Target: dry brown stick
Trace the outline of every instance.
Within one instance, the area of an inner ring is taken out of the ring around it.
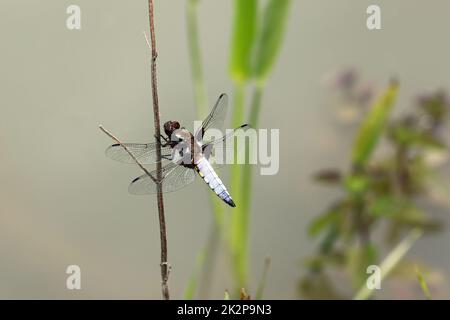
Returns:
[[[170,297],[168,285],[169,267],[167,260],[168,255],[167,248],[167,239],[163,196],[161,183],[157,183],[157,200],[159,217],[160,229],[161,255],[161,266],[162,288],[162,294],[164,299],[168,301]],[[151,83],[153,102],[154,124],[156,143],[160,135],[160,120],[156,72],[156,60],[157,56],[155,31],[154,22],[154,13],[153,0],[148,0],[149,10],[150,37],[151,39]],[[156,168],[157,174],[156,181],[162,181],[161,145],[157,142],[156,154],[157,160]]]

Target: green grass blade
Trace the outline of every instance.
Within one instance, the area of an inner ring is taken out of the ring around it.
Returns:
[[[258,42],[254,70],[254,75],[258,83],[264,83],[269,75],[272,68],[280,51],[282,42],[284,36],[288,13],[291,2],[291,0],[269,0],[269,2],[264,10],[262,28],[258,37]]]
[[[413,229],[388,255],[380,265],[381,273],[381,280],[382,282],[399,263],[415,242],[422,236],[423,232],[418,229]],[[357,293],[354,298],[356,300],[364,300],[368,299],[372,295],[374,290],[369,289],[365,282]]]
[[[242,223],[243,231],[244,233],[248,233],[248,228],[250,212],[252,200],[253,170],[253,165],[246,163],[241,168],[242,172],[241,176],[242,194],[242,203],[240,209],[241,225]],[[249,123],[251,127],[256,128],[257,126],[258,115],[261,103],[261,100],[263,91],[261,87],[256,87],[254,93],[249,117],[250,121]],[[245,149],[246,154],[246,158],[249,159],[249,149],[251,147],[250,145]]]
[[[250,107],[249,119],[248,124],[255,129],[258,128],[259,118],[260,111],[262,103],[262,99],[264,88],[261,86],[256,86],[253,94],[251,108]]]
[[[199,42],[197,16],[198,4],[199,0],[188,0],[186,9],[187,25],[187,35],[191,69],[192,78],[193,82],[194,96],[198,117],[205,118],[209,111],[208,100],[206,92],[206,88],[203,75],[201,53]]]
[[[235,281],[236,289],[238,290],[246,285],[247,279],[248,251],[248,212],[243,211],[247,205],[246,203],[248,194],[244,194],[243,178],[244,165],[235,164],[231,166],[231,180],[230,184],[231,193],[237,206],[231,210],[231,221],[229,227],[229,235],[231,254],[232,270]],[[244,122],[245,106],[245,87],[243,83],[237,83],[235,87],[234,102],[234,110],[232,122],[232,127],[237,127]],[[235,156],[237,151],[235,148]]]
[[[355,140],[352,151],[352,163],[358,167],[364,167],[369,160],[386,126],[388,118],[396,99],[398,92],[398,84],[396,81],[392,81],[388,87],[375,103],[367,115],[360,127]]]
[[[243,82],[251,77],[251,56],[256,32],[257,20],[257,0],[234,0],[234,16],[232,36],[230,62],[229,69],[231,77],[235,82],[239,83]]]
[[[426,299],[431,300],[432,300],[432,296],[431,295],[427,284],[423,275],[417,267],[416,268],[416,272],[418,279],[420,285]]]
[[[202,257],[191,277],[187,288],[185,294],[186,299],[192,299],[197,291],[200,298],[208,296],[209,287],[208,287],[215,263],[217,253],[224,227],[224,215],[225,211],[222,202],[215,194],[208,191],[215,220],[209,233],[210,235],[204,249],[199,255]],[[194,94],[194,99],[197,111],[197,117],[204,118],[209,112],[209,106],[203,72],[198,27],[198,8],[199,0],[188,0],[186,9],[187,27],[187,34]]]

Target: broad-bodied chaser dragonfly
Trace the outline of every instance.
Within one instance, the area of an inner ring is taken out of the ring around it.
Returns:
[[[139,143],[123,143],[142,165],[157,163],[156,148],[160,143],[162,159],[171,161],[162,167],[162,192],[168,192],[178,190],[193,182],[197,173],[204,180],[220,199],[232,207],[236,206],[226,187],[216,173],[211,160],[214,149],[227,148],[226,140],[234,137],[236,130],[249,128],[246,123],[220,138],[207,141],[203,140],[208,129],[213,128],[221,129],[227,113],[227,94],[221,94],[210,113],[202,123],[201,127],[196,131],[195,135],[180,125],[179,121],[167,121],[164,125],[164,131],[167,136],[158,137],[156,142],[143,144]],[[139,195],[157,193],[156,170],[150,172],[153,179],[146,174],[141,175],[132,181],[129,187],[129,193]],[[106,155],[112,159],[126,163],[134,163],[134,159],[129,154],[120,144],[114,144],[106,149]]]

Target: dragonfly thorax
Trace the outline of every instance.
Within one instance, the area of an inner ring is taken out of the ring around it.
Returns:
[[[191,166],[198,162],[202,156],[202,148],[200,142],[196,141],[192,133],[188,130],[184,128],[181,128],[174,131],[173,132],[170,138],[172,147],[172,161],[179,163],[183,165]]]
[[[192,135],[187,129],[182,128],[174,131],[173,132],[170,137],[170,140],[173,142],[184,142],[190,144],[193,136]]]

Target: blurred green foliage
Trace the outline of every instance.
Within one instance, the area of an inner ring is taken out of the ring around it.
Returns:
[[[417,268],[416,269],[417,277],[421,288],[423,293],[424,293],[425,298],[429,300],[432,300],[432,297],[429,289],[425,279],[421,271]]]
[[[361,125],[357,134],[356,140],[354,144],[352,158],[353,165],[361,167],[365,166],[370,158],[373,151],[384,130],[387,123],[387,119],[395,102],[398,90],[398,85],[394,80],[381,96],[372,108]]]
[[[229,67],[230,69],[230,75],[233,81],[238,83],[243,82],[251,78],[252,71],[251,62],[253,49],[253,45],[257,28],[257,10],[258,0],[234,0],[234,14],[232,42]]]
[[[244,123],[248,123],[254,128],[258,128],[259,116],[263,93],[267,79],[280,52],[291,0],[269,0],[263,9],[259,9],[262,1],[251,1],[235,0],[234,31],[231,43],[230,75],[235,85],[235,94],[232,125],[236,127]],[[233,272],[236,283],[236,289],[247,286],[248,277],[248,266],[249,252],[248,248],[249,226],[249,220],[252,198],[252,165],[233,165],[231,171],[231,190],[238,204],[236,208],[232,210],[229,234]],[[251,106],[246,120],[246,101],[245,97],[246,87],[254,83]]]
[[[393,80],[372,104],[356,131],[350,161],[350,169],[346,172],[336,169],[326,169],[315,174],[314,178],[318,182],[339,188],[342,195],[326,211],[319,215],[310,223],[308,231],[310,236],[320,239],[317,253],[306,259],[305,263],[307,270],[299,285],[300,294],[304,297],[325,298],[340,296],[349,298],[348,292],[354,292],[361,287],[360,297],[367,297],[371,294],[365,291],[365,282],[368,276],[365,269],[371,264],[380,264],[380,252],[391,249],[402,237],[405,232],[412,229],[431,233],[442,229],[442,222],[426,213],[427,204],[437,205],[429,195],[430,181],[438,169],[428,160],[434,152],[448,153],[444,131],[450,106],[445,95],[439,92],[420,97],[409,111],[394,118],[392,112],[400,86]],[[412,245],[416,238],[410,237],[395,248],[386,259],[390,269],[399,269],[401,258],[405,254],[401,250]],[[349,281],[347,296],[334,288],[335,284],[327,273],[342,272]],[[336,83],[339,90],[347,92],[355,87],[356,78],[353,73],[345,72]],[[378,229],[385,231],[384,241],[375,241],[374,233],[379,233]],[[411,273],[411,269],[402,268],[402,271]],[[389,265],[393,260],[395,265]]]
[[[236,127],[248,122],[253,128],[257,128],[264,89],[282,46],[291,0],[235,0],[233,10],[232,34],[230,46],[229,69],[229,76],[234,85],[232,120],[232,127]],[[229,253],[235,285],[231,296],[242,297],[242,288],[247,287],[249,251],[248,247],[250,213],[252,198],[252,167],[248,165],[233,165],[231,169],[230,191],[238,207],[230,211],[231,221],[227,221],[227,215],[223,215],[228,209],[212,194],[213,210],[215,214],[215,220],[208,243],[199,255],[202,257],[192,276],[185,295],[188,299],[194,297],[201,283],[209,283],[214,265],[215,255],[219,248],[220,240],[228,240],[229,249],[225,252]],[[194,90],[194,96],[199,116],[203,117],[208,109],[205,85],[203,73],[199,40],[197,14],[199,0],[187,0],[187,20],[188,42]],[[257,298],[261,298],[265,287],[268,269],[268,265],[266,261],[261,281],[257,289]],[[251,85],[253,90],[252,100],[248,108],[246,96],[247,90]],[[227,292],[226,297],[230,298]]]
[[[269,76],[279,54],[284,36],[290,4],[290,0],[270,0],[266,7],[265,7],[262,19],[262,25],[259,31],[259,38],[256,44],[256,50],[253,71],[253,76],[259,85],[263,86]]]

